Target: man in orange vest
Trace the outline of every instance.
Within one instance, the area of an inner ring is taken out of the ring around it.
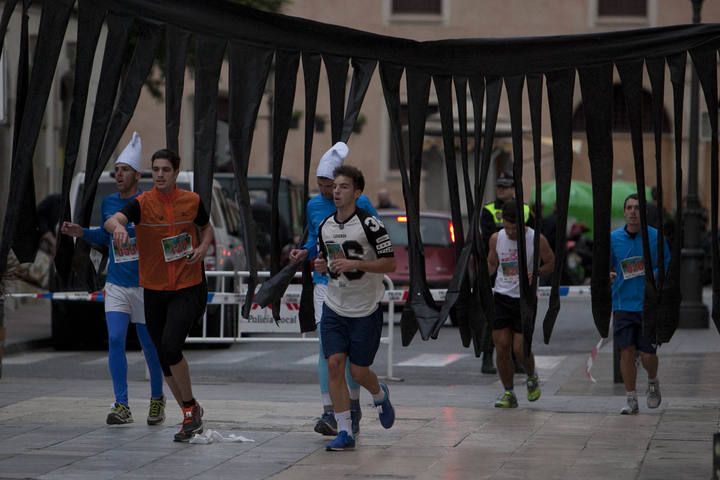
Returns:
[[[145,315],[148,329],[158,351],[165,380],[182,410],[183,424],[173,440],[186,443],[194,434],[203,432],[203,411],[193,394],[188,364],[182,354],[182,348],[191,327],[204,313],[207,300],[207,285],[204,273],[203,260],[213,239],[213,232],[207,212],[196,193],[176,188],[176,180],[179,172],[180,158],[175,152],[163,149],[156,152],[151,161],[154,188],[142,194],[105,222],[104,228],[112,234],[116,246],[127,243],[128,234],[125,225],[132,221],[136,227],[136,241],[139,258],[139,283],[144,289]]]

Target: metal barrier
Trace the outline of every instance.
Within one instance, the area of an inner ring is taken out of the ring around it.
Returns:
[[[202,336],[186,338],[187,343],[212,343],[318,342],[317,337],[299,333],[298,314],[302,285],[291,283],[281,301],[280,323],[275,321],[270,308],[262,308],[253,303],[248,320],[242,317],[240,306],[244,303],[247,289],[244,279],[250,276],[248,271],[207,271],[206,276],[210,278],[219,278],[220,291],[208,292],[208,305],[220,305],[218,336],[208,336],[208,317],[206,312],[202,325]],[[381,338],[381,343],[388,345],[386,379],[398,381],[403,380],[393,376],[395,309],[395,305],[408,299],[408,290],[396,290],[392,281],[388,276],[383,276],[386,289],[381,303],[388,305],[388,335]],[[20,293],[6,294],[5,297],[37,299],[83,301],[102,302],[105,298],[103,292],[47,292],[45,293]],[[590,298],[590,286],[565,286],[560,288],[560,297]],[[442,303],[446,296],[446,289],[430,289],[433,299]],[[235,322],[234,336],[224,336],[226,320]],[[285,334],[294,336],[250,337],[242,335],[254,333]],[[538,287],[538,297],[550,297],[550,287]],[[227,305],[236,305],[233,319],[227,319]],[[270,278],[270,272],[258,272],[258,278]],[[233,279],[233,291],[228,291],[227,284],[229,279]],[[295,278],[300,279],[302,273],[296,273]]]

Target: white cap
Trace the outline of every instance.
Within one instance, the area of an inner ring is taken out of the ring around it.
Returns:
[[[128,144],[117,158],[115,164],[121,163],[129,166],[138,172],[141,171],[142,145],[141,138],[137,132],[133,132],[132,138]]]
[[[317,170],[317,177],[332,179],[334,178],[334,170],[338,167],[342,165],[344,160],[347,156],[349,151],[348,146],[343,142],[338,142],[321,157]]]

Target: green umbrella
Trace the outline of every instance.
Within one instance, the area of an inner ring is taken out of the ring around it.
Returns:
[[[571,181],[569,206],[568,210],[569,224],[574,221],[585,224],[590,230],[587,235],[592,235],[593,221],[593,207],[592,186],[588,182],[577,180]],[[613,224],[623,221],[623,205],[626,197],[637,190],[635,183],[621,180],[617,180],[612,183],[611,217],[615,220]],[[555,181],[550,181],[542,184],[541,189],[541,199],[543,206],[543,214],[548,215],[554,210],[556,200]],[[651,200],[651,189],[646,186],[646,199]],[[528,200],[534,202],[534,188]]]
[[[593,219],[592,215],[593,207],[592,188],[590,183],[573,179],[571,183],[568,216],[578,222],[585,224],[588,228],[592,229],[593,223]],[[555,181],[551,181],[541,184],[541,199],[543,207],[543,215],[550,215],[555,208],[556,198]],[[533,202],[535,197],[534,190],[528,200]]]

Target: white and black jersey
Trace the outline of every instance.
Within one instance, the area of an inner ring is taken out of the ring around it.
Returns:
[[[373,260],[383,257],[393,257],[394,253],[391,241],[382,222],[367,211],[357,207],[355,213],[345,222],[338,222],[333,214],[329,216],[319,225],[318,248],[328,261],[328,265],[331,270],[333,259],[343,258],[359,260]],[[383,274],[360,271],[352,271],[340,274],[329,273],[330,277],[325,304],[339,315],[349,317],[361,317],[368,316],[376,310],[378,303],[384,295]]]

